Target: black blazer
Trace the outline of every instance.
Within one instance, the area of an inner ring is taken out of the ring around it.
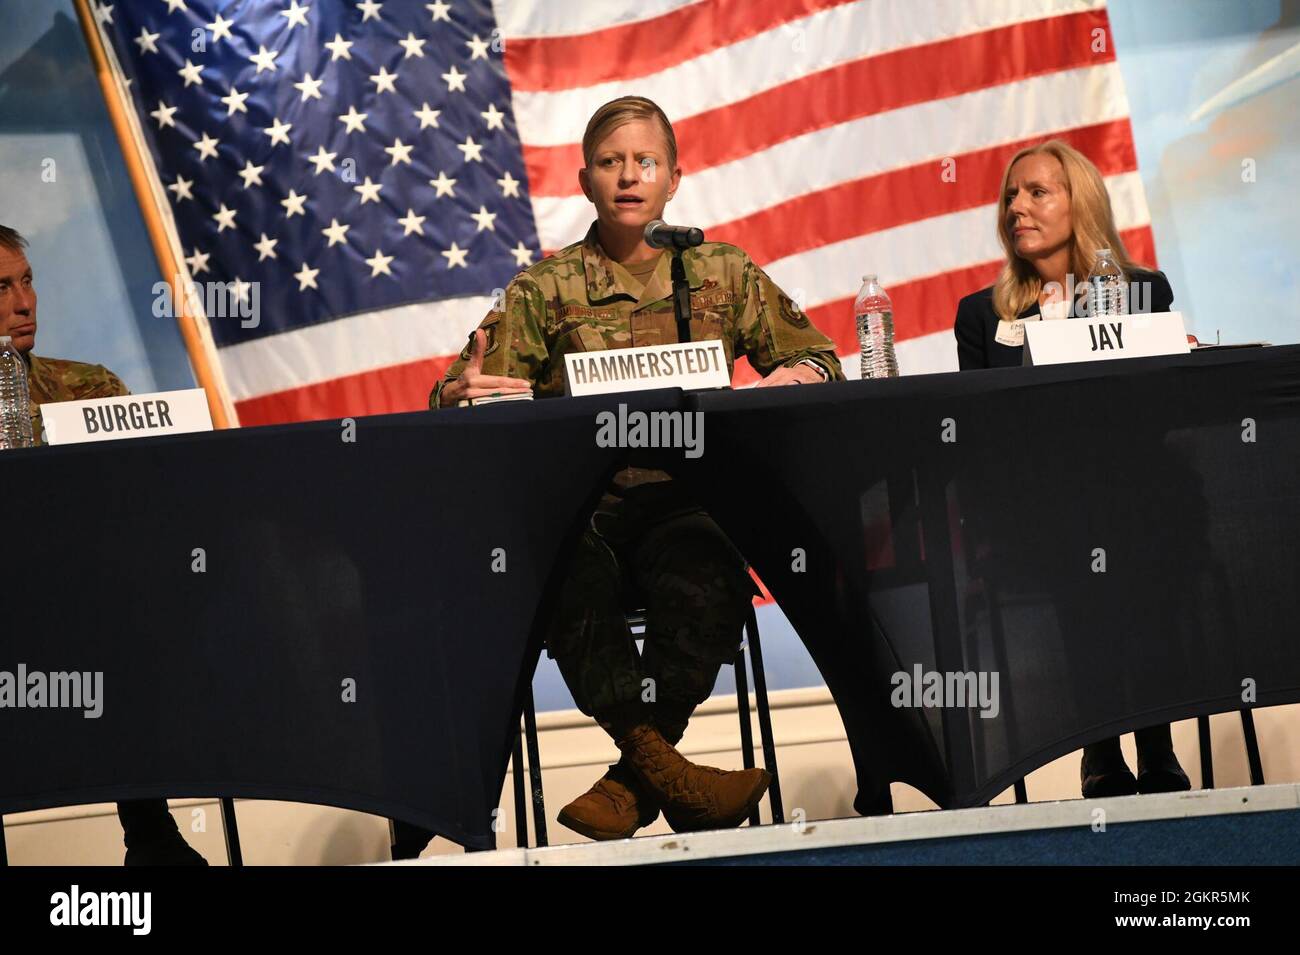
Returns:
[[[1000,367],[1018,366],[1022,364],[1023,347],[1002,345],[995,340],[999,320],[992,305],[992,286],[963,297],[959,303],[954,329],[958,350],[960,370]],[[1134,269],[1130,275],[1130,282],[1150,283],[1151,293],[1150,300],[1134,303],[1133,312],[1168,312],[1173,301],[1173,292],[1163,272]],[[1035,303],[1020,314],[1019,319],[1040,314],[1039,306]]]

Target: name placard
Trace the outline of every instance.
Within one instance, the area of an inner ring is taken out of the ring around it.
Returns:
[[[60,445],[150,436],[211,431],[212,427],[206,394],[202,388],[177,391],[41,404],[41,410],[47,444]]]
[[[1022,360],[1024,365],[1041,365],[1131,357],[1146,357],[1188,353],[1190,349],[1186,335],[1183,317],[1179,311],[1094,319],[1078,319],[1059,321],[1033,321],[1024,323],[1025,341]]]
[[[565,354],[567,386],[570,395],[578,396],[672,387],[687,389],[724,388],[730,386],[730,377],[721,340],[715,340],[634,347],[587,352],[573,352]]]

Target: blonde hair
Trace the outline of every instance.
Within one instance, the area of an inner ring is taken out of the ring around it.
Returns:
[[[1026,309],[1037,302],[1044,283],[1031,262],[1017,255],[1008,222],[1007,190],[1012,168],[1022,158],[1035,154],[1050,155],[1059,162],[1064,174],[1064,186],[1070,202],[1071,236],[1070,241],[1070,271],[1078,285],[1083,283],[1094,265],[1097,249],[1109,248],[1116,263],[1127,275],[1137,266],[1129,257],[1115,226],[1110,200],[1103,178],[1094,164],[1080,152],[1058,138],[1019,150],[1010,160],[1003,175],[997,207],[999,239],[1006,254],[1006,262],[993,287],[993,307],[999,319],[1012,322]]]
[[[606,103],[597,109],[588,122],[582,141],[584,163],[587,168],[591,167],[596,146],[618,128],[636,120],[657,119],[666,137],[668,166],[671,171],[677,167],[677,144],[672,126],[663,110],[651,100],[638,96],[624,96]]]

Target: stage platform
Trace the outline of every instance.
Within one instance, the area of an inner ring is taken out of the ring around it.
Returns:
[[[913,812],[881,817],[842,819],[680,835],[653,836],[616,841],[438,856],[399,865],[495,865],[502,866],[715,864],[720,865],[1286,865],[1300,864],[1300,783],[1087,800],[1082,799],[946,811]]]

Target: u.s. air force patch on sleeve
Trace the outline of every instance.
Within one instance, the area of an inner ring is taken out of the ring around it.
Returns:
[[[783,291],[778,296],[778,303],[780,314],[785,321],[794,326],[800,328],[807,327],[810,323],[807,317]]]

